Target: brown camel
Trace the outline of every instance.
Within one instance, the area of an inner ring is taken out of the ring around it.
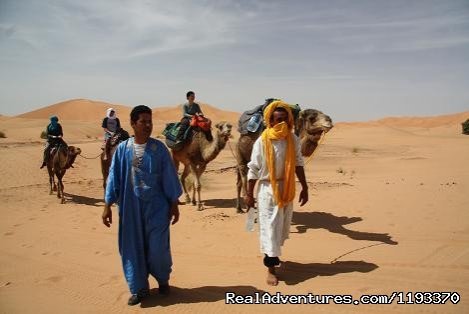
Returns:
[[[186,203],[192,202],[193,205],[197,205],[199,211],[205,209],[201,200],[201,183],[200,178],[209,162],[216,158],[224,147],[231,136],[232,125],[227,122],[221,122],[216,124],[215,133],[212,141],[208,141],[205,134],[200,131],[195,132],[191,140],[187,142],[181,150],[172,150],[173,161],[178,171],[179,163],[184,164],[184,169],[181,178],[181,182],[186,198]],[[193,180],[192,199],[190,198],[187,187],[186,180],[189,174],[192,174]],[[195,195],[197,191],[197,200],[196,202]]]
[[[68,146],[64,144],[60,144],[51,150],[47,165],[48,172],[49,176],[50,186],[50,194],[53,194],[53,191],[57,191],[57,197],[61,199],[61,203],[64,204],[65,202],[64,191],[64,187],[62,179],[66,172],[66,170],[72,167],[77,155],[81,154],[81,149],[77,147],[73,146]],[[57,186],[54,179],[54,175],[57,176],[58,181]]]
[[[328,132],[333,126],[331,118],[320,111],[313,109],[305,109],[300,112],[298,117],[295,122],[295,134],[300,137],[302,155],[308,157],[312,155],[317,146],[323,132]],[[254,143],[260,135],[262,131],[255,133],[250,133],[240,136],[239,140],[236,147],[237,168],[237,203],[236,207],[238,213],[243,213],[241,193],[243,197],[246,195],[247,187],[247,175],[248,169],[247,164],[249,163]]]
[[[100,156],[102,176],[103,176],[103,187],[105,191],[106,185],[110,167],[114,153],[118,146],[121,142],[126,140],[130,137],[128,132],[121,128],[113,134],[111,138],[109,138],[106,144],[104,149],[108,151],[106,153],[103,151]],[[106,156],[106,160],[104,157]]]

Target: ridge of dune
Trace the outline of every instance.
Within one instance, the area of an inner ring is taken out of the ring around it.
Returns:
[[[52,115],[58,115],[61,120],[67,120],[93,122],[102,120],[105,115],[106,109],[110,107],[115,108],[122,122],[126,122],[132,108],[129,106],[85,99],[72,99],[41,108],[12,117],[0,115],[0,120],[4,121],[13,118],[40,119],[47,119]],[[432,128],[446,126],[458,126],[467,119],[469,118],[469,111],[465,111],[459,113],[430,116],[395,116],[381,118],[376,120],[352,122],[337,122],[336,126],[355,126],[359,127],[380,126],[403,127]],[[200,102],[201,108],[205,115],[210,118],[213,122],[226,121],[236,124],[241,113],[217,108],[209,104]],[[179,121],[182,116],[182,104],[171,106],[153,107],[154,119],[159,121],[170,122]]]
[[[89,122],[101,121],[105,115],[106,110],[111,107],[115,109],[122,122],[127,121],[131,110],[130,106],[107,103],[107,102],[84,99],[72,99],[47,106],[12,117],[13,118],[38,119],[47,119],[53,115],[57,115],[60,120],[84,121]],[[237,122],[238,118],[240,114],[235,112],[219,109],[211,105],[204,103],[200,103],[203,113],[215,122],[225,120],[233,123]],[[173,121],[179,121],[182,116],[182,104],[173,106],[153,107],[152,109],[155,115],[154,119],[168,122]],[[0,114],[0,119],[5,120],[11,118]]]
[[[463,112],[443,115],[425,116],[407,116],[385,117],[380,119],[367,121],[351,122],[339,122],[335,125],[348,126],[359,126],[363,127],[370,126],[382,126],[382,125],[394,127],[405,127],[428,128],[433,128],[447,126],[458,126],[469,118],[469,111],[465,111]]]
[[[380,124],[395,126],[421,127],[428,128],[438,127],[442,126],[459,125],[469,118],[469,111],[467,111],[458,113],[442,115],[428,116],[394,117],[386,117],[375,121]]]
[[[29,112],[15,116],[19,118],[36,119],[47,119],[52,115],[57,115],[62,120],[96,121],[101,121],[105,115],[107,109],[111,107],[117,110],[118,116],[129,116],[131,108],[127,106],[108,103],[107,102],[84,99],[72,99],[51,105]]]

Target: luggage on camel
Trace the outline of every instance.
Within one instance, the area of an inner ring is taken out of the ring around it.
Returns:
[[[203,116],[198,115],[194,115],[191,120],[190,125],[190,126],[195,128],[198,127],[203,131],[206,132],[210,131],[211,127],[211,120]]]
[[[274,101],[279,100],[274,98],[268,98],[263,105],[257,106],[253,109],[243,112],[238,122],[238,131],[243,135],[251,133],[263,132],[264,128],[263,111],[268,105]],[[301,110],[300,106],[297,104],[293,105],[290,105],[295,122]]]

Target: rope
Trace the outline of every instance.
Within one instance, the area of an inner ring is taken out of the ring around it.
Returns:
[[[237,160],[237,158],[232,148],[231,144],[232,143],[228,141],[228,145],[230,149],[231,153],[235,160]]]
[[[321,135],[321,137],[316,148],[311,155],[312,156],[309,156],[305,163],[305,166],[310,162],[318,150],[320,146],[323,142],[325,139],[326,132],[323,131]]]
[[[102,153],[101,153],[95,157],[89,157],[83,156],[80,154],[81,155],[77,155],[81,157],[81,158],[88,159],[95,159],[101,156]]]

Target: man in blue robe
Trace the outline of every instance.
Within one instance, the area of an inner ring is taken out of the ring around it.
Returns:
[[[149,294],[148,277],[150,273],[157,281],[159,285],[159,292],[163,294],[169,293],[169,279],[172,263],[169,232],[170,223],[175,224],[179,218],[178,199],[182,193],[180,183],[170,155],[164,144],[157,140],[150,137],[153,128],[151,109],[145,106],[137,106],[130,112],[131,123],[135,136],[119,144],[113,157],[105,193],[105,207],[102,217],[104,225],[110,227],[112,220],[111,204],[117,203],[119,210],[119,228],[118,243],[124,272],[131,294],[128,305],[136,305]]]

